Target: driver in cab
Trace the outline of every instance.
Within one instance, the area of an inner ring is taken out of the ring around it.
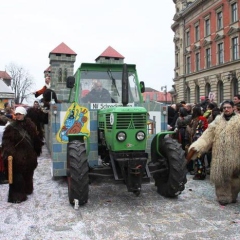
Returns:
[[[102,83],[100,81],[96,81],[98,82],[95,82],[93,88],[86,96],[82,98],[82,102],[87,103],[108,103],[115,102],[114,99],[112,99],[110,94],[108,90],[102,87]]]

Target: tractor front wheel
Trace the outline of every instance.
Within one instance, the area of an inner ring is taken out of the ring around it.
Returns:
[[[185,184],[187,181],[186,174],[185,157],[185,153],[182,149],[181,145],[175,140],[169,137],[161,139],[158,147],[160,152],[164,158],[163,159],[159,156],[155,156],[155,159],[158,159],[158,161],[161,161],[161,166],[165,166],[163,167],[167,170],[162,172],[157,172],[152,175],[155,181],[155,185],[157,186],[157,190],[160,195],[167,197],[177,197],[185,188]]]
[[[89,186],[89,170],[86,152],[85,143],[78,140],[75,140],[68,143],[68,177],[68,195],[70,204],[74,205],[76,199],[77,201],[78,199],[78,204],[81,205],[85,204],[88,200]]]

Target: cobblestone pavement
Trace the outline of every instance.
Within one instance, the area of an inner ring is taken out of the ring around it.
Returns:
[[[39,164],[34,176],[34,193],[30,195],[27,201],[20,204],[12,204],[7,202],[7,197],[8,185],[0,185],[0,239],[7,240],[41,240],[39,239],[50,240],[66,239],[73,240],[92,240],[102,239],[106,240],[121,239],[185,239],[189,240],[194,239],[227,239],[229,240],[240,239],[240,203],[231,204],[224,207],[220,206],[216,201],[213,187],[207,179],[203,181],[196,181],[192,180],[192,176],[188,176],[188,182],[184,191],[177,199],[167,199],[157,194],[154,184],[144,184],[141,195],[137,198],[134,194],[127,192],[126,185],[110,181],[93,182],[90,186],[89,202],[85,205],[76,210],[68,203],[67,184],[64,178],[52,179],[50,169],[50,158],[46,148],[44,147],[42,156],[39,159]]]

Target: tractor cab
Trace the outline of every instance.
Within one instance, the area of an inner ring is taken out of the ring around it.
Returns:
[[[139,103],[143,102],[141,94],[144,90],[144,83],[138,84],[137,75],[135,65],[128,65],[128,92],[123,92],[122,81],[122,72],[123,64],[97,64],[83,63],[79,69],[77,76],[81,80],[74,84],[70,97],[70,101],[74,101],[80,104],[90,103],[91,109],[100,109],[105,107],[118,106],[122,105],[123,102],[122,95],[128,93],[128,97],[129,105],[133,106],[135,103]]]

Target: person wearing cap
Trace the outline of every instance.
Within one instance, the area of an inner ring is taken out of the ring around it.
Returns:
[[[237,148],[240,144],[239,131],[240,133],[240,114],[236,114],[234,111],[234,104],[231,100],[227,100],[222,103],[222,107],[223,111],[221,115],[218,115],[215,119],[208,127],[203,133],[198,140],[191,144],[189,151],[186,158],[188,162],[192,159],[195,159],[198,154],[202,154],[208,152],[212,148],[211,172],[210,177],[211,182],[213,182],[215,186],[215,191],[218,201],[221,205],[225,205],[231,203],[235,203],[237,200],[238,194],[240,191],[240,152]]]
[[[15,110],[15,115],[16,119],[10,122],[6,127],[3,134],[2,141],[2,155],[5,169],[8,169],[8,160],[9,156],[12,156],[12,172],[13,182],[9,184],[8,202],[15,203],[19,203],[26,200],[28,195],[33,192],[33,177],[34,171],[37,166],[37,157],[41,154],[43,143],[39,137],[36,130],[36,126],[30,119],[26,117],[27,112],[24,107],[17,107]]]

